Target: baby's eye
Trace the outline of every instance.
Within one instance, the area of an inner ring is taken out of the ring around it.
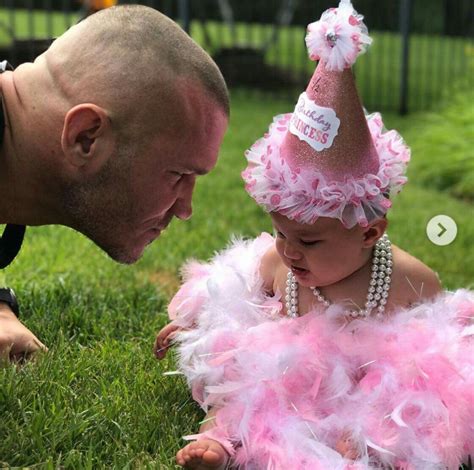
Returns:
[[[300,243],[304,246],[313,246],[320,242],[320,240],[314,240],[310,241],[300,240]]]
[[[285,236],[279,231],[275,231],[275,235],[279,238],[285,238]]]

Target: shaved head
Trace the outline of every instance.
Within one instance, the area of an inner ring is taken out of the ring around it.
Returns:
[[[164,108],[171,108],[177,89],[193,84],[201,86],[225,113],[229,115],[229,102],[227,90],[223,77],[211,57],[199,46],[173,21],[156,10],[140,5],[129,5],[109,8],[92,15],[73,27],[55,41],[45,55],[48,67],[55,83],[72,105],[83,102],[93,102],[107,109],[116,126],[130,130],[137,126],[143,129],[145,112],[149,116],[151,111],[155,125],[161,118],[164,125],[171,118],[162,112]]]

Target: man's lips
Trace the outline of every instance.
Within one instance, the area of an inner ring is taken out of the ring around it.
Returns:
[[[151,231],[151,232],[160,234],[161,233],[167,228],[170,223],[172,218],[169,218],[164,221],[159,221],[161,222],[153,226],[148,230]]]
[[[147,238],[146,245],[149,245],[161,235],[161,230],[160,230],[157,228],[150,228],[146,233]]]
[[[148,243],[149,244],[151,243],[161,235],[167,227],[168,223],[164,224],[161,224],[155,227],[150,228],[147,232],[148,233],[152,235]]]

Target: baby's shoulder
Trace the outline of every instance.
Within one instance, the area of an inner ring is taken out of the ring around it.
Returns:
[[[283,265],[282,261],[276,249],[275,243],[266,251],[261,260],[260,267],[260,274],[262,278],[265,291],[269,293],[272,293],[274,289],[275,280],[278,276],[278,272],[282,269]]]
[[[276,271],[278,267],[279,259],[278,254],[276,250],[275,244],[272,244],[262,257],[260,264],[260,274],[262,278],[265,291],[270,292],[272,291]]]
[[[394,303],[403,306],[407,306],[412,305],[424,300],[431,299],[441,292],[442,288],[437,273],[435,272],[421,261],[408,253],[393,245],[393,259],[394,265],[392,277],[391,296]]]

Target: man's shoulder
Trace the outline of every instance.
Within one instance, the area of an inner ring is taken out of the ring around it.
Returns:
[[[395,297],[402,299],[406,299],[406,305],[414,304],[420,301],[432,298],[441,292],[442,289],[438,274],[421,261],[415,257],[397,247],[393,246],[393,256],[394,266],[392,278],[392,291]]]

